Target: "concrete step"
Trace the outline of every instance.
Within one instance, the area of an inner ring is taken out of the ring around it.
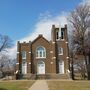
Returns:
[[[66,74],[47,74],[43,75],[36,75],[36,79],[69,79],[68,75]]]
[[[36,79],[46,79],[46,75],[36,75]]]
[[[66,74],[43,74],[39,75],[33,74],[25,74],[27,75],[23,75],[23,79],[28,79],[33,80],[44,79],[42,80],[47,79],[69,79],[69,76]]]
[[[32,74],[27,73],[29,74],[25,74],[23,75],[23,79],[30,79],[31,75]]]
[[[50,76],[48,76],[52,79],[68,79],[68,75],[66,74],[50,74]]]

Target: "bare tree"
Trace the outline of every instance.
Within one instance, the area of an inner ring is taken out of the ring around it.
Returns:
[[[6,52],[9,52],[6,50],[12,46],[12,40],[7,35],[2,35],[0,34],[0,70],[3,74],[4,70],[6,70],[7,69],[7,67],[10,67],[12,65],[10,61],[11,61],[11,60],[8,55],[6,55]],[[8,68],[8,70],[11,70]],[[13,60],[12,61],[13,61]],[[6,67],[6,68],[5,67]],[[4,68],[5,68],[5,69]]]
[[[12,42],[10,38],[6,35],[1,35],[0,33],[0,52],[3,51],[4,51],[8,48],[12,46]]]
[[[16,59],[11,59],[10,56],[9,58],[7,54],[2,54],[0,58],[0,71],[1,71],[3,76],[10,74],[10,75],[14,74],[15,68]]]
[[[90,24],[90,6],[85,4],[86,5],[81,5],[77,7],[74,11],[71,12],[69,18],[68,19],[72,28],[74,29],[72,29],[73,31],[71,41],[71,45],[69,46],[73,45],[73,48],[71,48],[72,55],[70,56],[74,55],[74,50],[76,54],[77,53],[81,54],[85,56],[85,49],[84,42],[85,44],[84,37],[85,33]],[[85,64],[87,64],[86,61],[86,57],[85,60]]]
[[[73,59],[75,59],[73,64],[74,66],[75,77],[77,77],[77,75],[79,75],[79,79],[85,79],[86,78],[85,74],[86,70],[85,65],[85,61],[83,57],[81,56],[83,55],[78,55],[80,56]],[[79,72],[79,73],[78,74],[78,72]]]

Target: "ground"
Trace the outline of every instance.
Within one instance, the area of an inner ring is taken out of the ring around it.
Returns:
[[[78,81],[74,80],[76,81],[68,80],[46,80],[47,84],[48,84],[49,90],[90,90],[90,81],[82,81],[84,80],[80,81],[81,80]],[[35,84],[33,83],[37,81],[31,80],[18,80],[16,81],[0,81],[0,90],[28,90],[28,88],[29,88],[33,85],[31,84]]]
[[[49,89],[52,90],[90,90],[90,81],[65,81],[61,80],[63,81],[57,80],[50,80],[52,81],[47,81]]]
[[[23,80],[16,80],[18,81],[14,80],[16,81],[0,81],[0,90],[28,90],[28,88],[30,88],[35,81],[31,81]]]

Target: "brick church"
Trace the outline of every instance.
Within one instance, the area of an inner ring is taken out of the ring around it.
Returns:
[[[67,26],[66,24],[63,28],[59,28],[54,25],[52,25],[51,32],[51,40],[49,41],[40,34],[36,39],[31,42],[30,40],[28,43],[24,42],[22,43],[18,41],[17,46],[18,47],[17,50],[17,57],[16,70],[23,74],[35,74],[39,75],[44,74],[66,74],[69,67],[68,61],[69,58],[68,51],[69,53],[68,48],[67,30]]]

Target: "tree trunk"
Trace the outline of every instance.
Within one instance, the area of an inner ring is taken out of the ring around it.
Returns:
[[[74,71],[73,62],[73,58],[72,56],[71,67],[71,75],[73,81],[74,79]]]

